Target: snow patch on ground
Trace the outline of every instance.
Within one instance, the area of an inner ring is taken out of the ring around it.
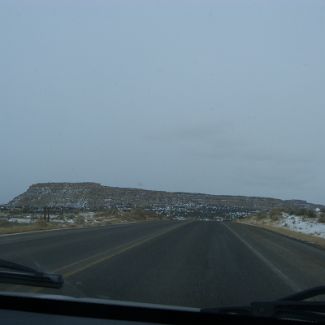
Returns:
[[[280,227],[284,227],[289,229],[295,231],[320,237],[325,238],[325,224],[323,223],[318,222],[317,218],[308,218],[300,216],[285,214],[287,213],[282,213],[282,216],[276,225]]]
[[[28,216],[23,218],[13,217],[9,218],[8,221],[12,223],[25,224],[31,224],[35,222],[35,221]]]

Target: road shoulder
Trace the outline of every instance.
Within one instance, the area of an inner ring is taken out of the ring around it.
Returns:
[[[306,234],[291,230],[281,227],[279,227],[267,224],[251,222],[243,220],[239,220],[241,221],[236,221],[237,223],[242,224],[243,224],[264,229],[280,234],[284,236],[304,242],[310,244],[319,248],[325,249],[325,239],[315,236]]]

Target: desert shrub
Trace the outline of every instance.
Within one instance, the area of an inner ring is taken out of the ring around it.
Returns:
[[[259,220],[266,218],[267,216],[266,212],[258,212],[255,216],[256,219]]]
[[[80,225],[86,224],[85,223],[85,218],[79,215],[75,218],[75,222]]]
[[[35,225],[36,227],[45,228],[48,226],[48,222],[43,219],[40,219],[36,221]]]
[[[302,216],[310,218],[316,218],[317,216],[316,212],[314,210],[303,208],[292,208],[288,210],[288,213],[293,215]]]
[[[325,223],[325,213],[323,212],[322,212],[318,219],[318,222],[323,223]]]
[[[295,208],[291,207],[290,208],[286,208],[284,212],[285,212],[291,215],[299,215],[299,211],[300,209]]]
[[[11,225],[11,223],[7,220],[0,220],[0,227],[7,227]]]
[[[313,210],[307,210],[306,215],[306,217],[311,218],[316,218],[317,216],[316,212]]]
[[[111,208],[109,209],[108,209],[96,212],[96,217],[110,217],[115,215],[119,215],[119,212],[117,208]]]
[[[272,221],[278,221],[281,216],[282,212],[282,210],[278,208],[276,208],[272,209],[269,213],[269,215]]]
[[[133,219],[143,220],[159,218],[160,216],[155,213],[156,212],[146,210],[142,208],[135,208],[125,213],[124,217],[130,217]]]
[[[269,217],[271,218],[270,219],[273,221],[279,221],[280,217],[280,215],[273,215]]]

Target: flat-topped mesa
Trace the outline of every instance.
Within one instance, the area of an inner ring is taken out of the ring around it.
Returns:
[[[240,196],[216,195],[197,193],[169,192],[129,188],[124,188],[105,186],[98,183],[89,182],[75,183],[61,182],[63,183],[38,183],[30,186],[27,191],[16,197],[7,204],[8,207],[23,207],[32,208],[55,207],[98,210],[112,208],[131,208],[140,207],[155,210],[164,209],[168,210],[173,209],[179,211],[192,209],[206,213],[212,209],[222,210],[222,209],[238,211],[254,211],[271,209],[275,207],[289,206],[296,205],[314,208],[319,207],[304,201],[294,200],[283,200],[272,198]]]
[[[101,184],[93,182],[78,182],[74,183],[68,182],[50,182],[46,183],[38,183],[32,184],[29,188],[29,189],[42,188],[48,187],[49,188],[54,188],[52,189],[67,187],[73,188],[77,188],[88,187],[86,188],[95,187],[103,187]]]

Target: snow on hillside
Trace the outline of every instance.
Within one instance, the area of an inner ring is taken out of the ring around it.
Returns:
[[[325,223],[320,223],[317,218],[308,218],[300,216],[285,214],[287,213],[282,213],[282,217],[276,222],[276,226],[288,228],[288,229],[306,234],[308,234],[320,237],[325,238]]]

